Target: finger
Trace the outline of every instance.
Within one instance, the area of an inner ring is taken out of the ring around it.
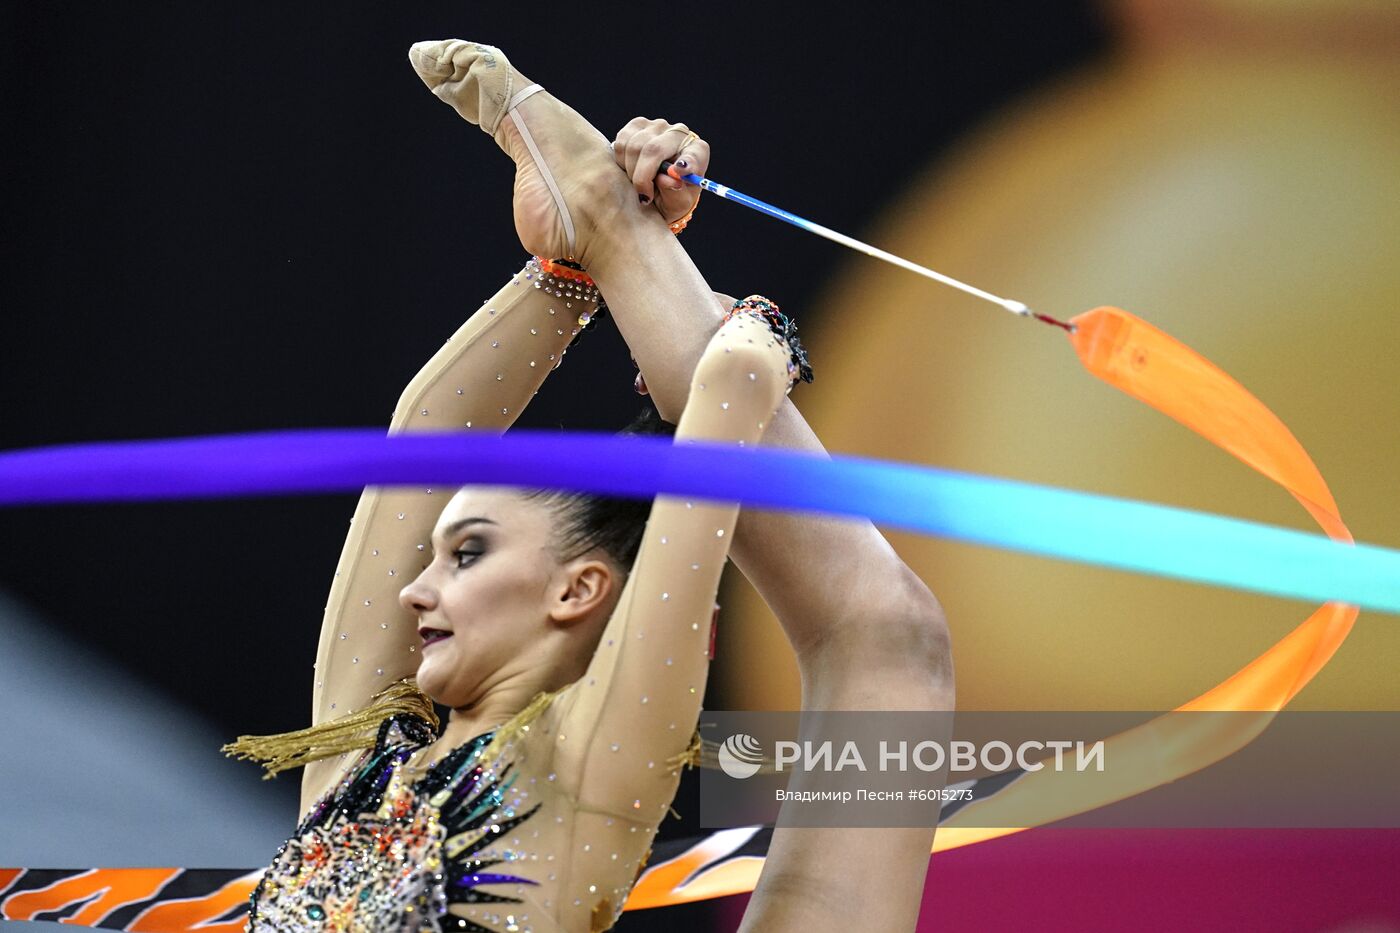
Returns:
[[[623,152],[623,168],[634,181],[634,185],[642,202],[649,204],[655,193],[648,177],[646,184],[638,183],[636,174],[638,165],[642,158],[643,149],[653,140],[664,133],[670,128],[670,124],[663,120],[656,119],[650,120],[642,119],[635,133],[627,139]]]
[[[626,144],[632,133],[629,129],[623,128],[615,137],[610,146],[615,161],[618,166],[625,170],[625,158],[624,156]]]
[[[687,174],[694,174],[705,178],[709,168],[711,151],[710,146],[703,138],[697,137],[685,145],[683,149],[678,153],[673,163],[676,176],[683,176]]]
[[[658,187],[666,190],[677,191],[689,186],[683,177],[690,172],[688,154],[694,149],[699,137],[687,128],[674,154],[662,160],[666,167],[656,177]],[[676,130],[682,129],[683,125],[677,125]]]
[[[653,131],[652,126],[656,121],[637,116],[621,129],[614,143],[614,159],[630,178],[640,147]]]
[[[649,121],[642,117],[635,117],[620,129],[614,139],[612,146],[616,162],[622,169],[627,170],[625,159],[626,148],[629,140],[642,130]]]
[[[710,148],[708,143],[694,134],[689,134],[675,158],[658,179],[658,186],[668,190],[666,219],[673,222],[693,212],[702,197],[700,188],[685,180],[686,176],[697,175],[703,178],[708,170],[710,159]],[[690,189],[683,192],[679,189]]]
[[[686,183],[681,178],[680,173],[668,168],[669,169],[660,172],[655,178],[655,183],[658,189],[665,191],[675,191],[680,189],[686,187]]]
[[[631,119],[620,129],[617,135],[621,137],[624,133],[629,135],[643,128],[647,125],[652,122],[650,119],[638,116]]]
[[[656,195],[655,181],[660,169],[661,162],[675,157],[680,144],[690,132],[684,124],[674,124],[658,135],[651,137],[641,146],[638,159],[631,173],[634,185],[640,193],[649,200]]]

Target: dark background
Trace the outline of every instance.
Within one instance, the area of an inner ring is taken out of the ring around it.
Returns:
[[[0,372],[0,447],[324,426],[384,425],[402,387],[445,337],[524,260],[509,219],[510,164],[488,139],[429,94],[406,62],[413,40],[458,36],[501,45],[523,72],[571,103],[610,136],[635,114],[687,121],[713,143],[713,178],[858,237],[910,173],[1004,102],[1106,52],[1106,30],[1087,2],[1030,2],[920,4],[631,6],[441,3],[396,10],[387,4],[17,4],[0,5],[0,74],[6,276],[0,303],[5,334]],[[241,501],[9,510],[0,515],[0,586],[47,618],[55,642],[100,651],[230,735],[304,726],[318,618],[354,499],[351,495]],[[705,202],[683,241],[718,291],[762,292],[798,314],[843,263],[870,261],[732,204]],[[631,365],[614,328],[606,323],[545,387],[521,425],[614,429],[636,412]],[[665,911],[667,924],[703,923],[699,907]],[[623,924],[646,930],[661,917],[639,914]],[[662,832],[686,833],[686,822],[668,821]]]

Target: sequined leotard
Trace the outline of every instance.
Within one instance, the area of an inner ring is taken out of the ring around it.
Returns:
[[[679,781],[679,766],[693,735],[707,676],[710,611],[736,519],[737,508],[657,498],[635,564],[583,678],[562,690],[524,732],[512,738],[494,759],[481,760],[489,735],[459,746],[415,783],[404,762],[433,737],[422,720],[400,716],[384,723],[376,747],[355,761],[330,759],[307,766],[302,789],[307,815],[254,894],[251,929],[578,931],[604,930],[615,923]],[[431,528],[452,489],[367,489],[359,502],[332,587],[318,650],[313,716],[320,723],[366,705],[372,695],[417,670],[417,619],[398,604],[397,593],[427,563]],[[475,313],[410,383],[395,413],[391,430],[508,427],[561,358],[582,313],[595,310],[592,297],[542,280],[532,263]],[[698,363],[676,436],[754,444],[789,385],[789,349],[757,318],[741,313],[722,326]]]

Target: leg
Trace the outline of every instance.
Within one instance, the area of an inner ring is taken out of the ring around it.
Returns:
[[[869,522],[836,521],[815,516],[742,511],[732,556],[777,614],[798,653],[804,684],[804,709],[952,709],[953,689],[947,627],[937,601]],[[914,929],[934,832],[928,829],[783,829],[775,833],[764,872],[744,920],[743,930],[837,931],[860,927],[885,930]],[[623,261],[590,267],[654,394],[667,393],[668,407],[684,405],[684,386],[659,373],[688,373],[723,314],[699,272],[655,211],[635,209],[608,230],[621,244],[611,253]],[[789,400],[770,424],[763,443],[800,450],[822,450],[815,436]],[[852,864],[881,869],[851,877]]]
[[[777,615],[797,653],[803,680],[804,710],[953,709],[953,681],[948,629],[937,601],[870,523],[783,513],[744,511],[739,517],[732,557]],[[917,919],[934,830],[930,827],[903,829],[778,829],[764,869],[741,930],[846,930],[860,925],[878,929],[912,929]],[[706,304],[698,274],[675,239],[658,234],[653,223],[644,236],[635,233],[630,249],[639,260],[622,269],[605,271],[598,280],[662,414],[678,411],[685,404],[686,378],[725,304]],[[764,444],[824,454],[824,449],[793,403],[785,401],[764,434]],[[642,192],[654,171],[639,165],[635,145],[626,153],[620,137],[617,154]],[[680,154],[651,150],[653,165]],[[849,866],[879,867],[852,879]]]

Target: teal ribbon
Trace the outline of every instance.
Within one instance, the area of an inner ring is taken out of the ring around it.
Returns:
[[[386,437],[374,428],[88,444],[0,453],[0,506],[252,496],[355,491],[366,485],[505,485],[555,488],[645,498],[660,494],[742,503],[746,506],[866,517],[883,526],[1073,561],[1316,602],[1338,600],[1381,612],[1400,613],[1400,551],[1369,545],[1346,545],[1318,535],[1199,512],[946,470],[852,457],[826,458],[799,453],[662,439],[515,431],[509,435],[421,432]]]

